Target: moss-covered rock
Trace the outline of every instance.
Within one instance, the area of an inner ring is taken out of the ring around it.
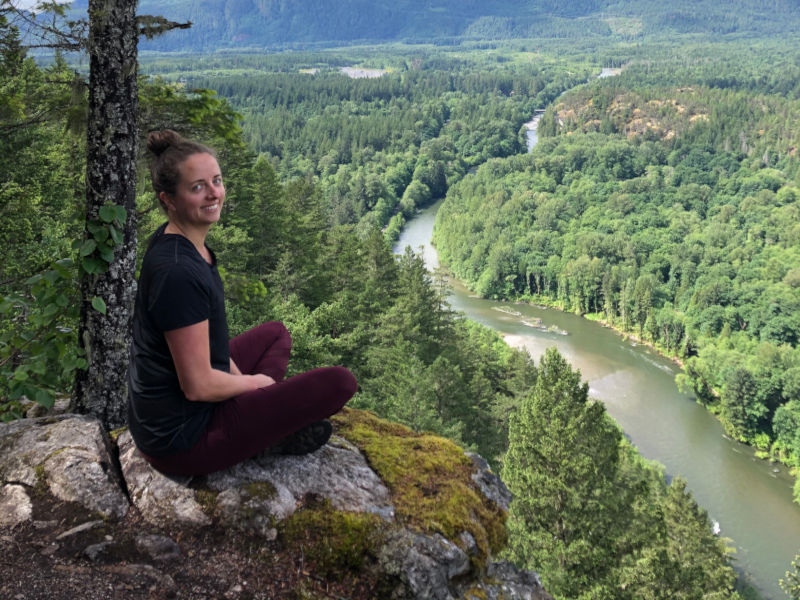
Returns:
[[[277,561],[292,562],[292,591],[300,598],[314,598],[320,589],[358,590],[357,597],[439,600],[468,597],[488,600],[546,598],[535,575],[489,560],[503,545],[507,489],[478,456],[467,454],[452,442],[379,419],[369,412],[346,410],[334,418],[337,434],[323,447],[307,456],[280,456],[265,452],[229,469],[199,478],[168,477],[155,470],[137,450],[127,430],[115,438],[124,482],[116,492],[128,491],[136,516],[155,530],[182,537],[235,540],[236,552],[270,568]],[[112,457],[99,461],[82,448],[84,418],[63,417],[77,424],[68,428],[60,421],[26,423],[0,429],[0,441],[14,439],[16,451],[1,464],[0,473],[14,482],[0,480],[0,511],[7,513],[9,525],[32,519],[32,511],[14,511],[28,498],[43,504],[66,485],[54,485],[63,470],[87,474],[86,464],[102,463],[95,471],[110,467]],[[91,539],[85,555],[98,556],[121,543]],[[72,503],[71,522],[95,513],[83,504]],[[90,498],[97,477],[72,478],[86,485],[77,492]],[[41,488],[41,496],[28,497],[30,488]]]
[[[433,435],[417,433],[406,427],[380,419],[372,413],[345,408],[334,420],[339,434],[353,443],[364,453],[368,462],[390,489],[398,521],[428,534],[440,533],[448,539],[460,543],[462,532],[470,532],[476,543],[480,554],[474,557],[476,564],[483,564],[490,555],[499,551],[505,543],[505,513],[480,493],[472,479],[475,468],[472,460],[453,442]]]
[[[286,546],[301,547],[304,553],[314,564],[318,573],[324,577],[336,579],[341,579],[346,572],[360,572],[365,566],[366,562],[374,560],[383,541],[387,523],[376,515],[367,513],[356,513],[339,511],[332,508],[330,501],[315,502],[295,514],[280,525],[279,533]]]

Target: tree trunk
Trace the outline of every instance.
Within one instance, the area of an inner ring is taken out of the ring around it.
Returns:
[[[86,223],[98,219],[99,210],[105,204],[121,205],[127,210],[122,243],[115,248],[113,260],[106,271],[100,274],[83,276],[81,284],[82,299],[79,334],[89,367],[78,373],[72,409],[98,417],[108,430],[126,424],[127,376],[133,307],[136,286],[134,275],[136,252],[136,234],[135,201],[138,99],[137,94],[137,54],[138,34],[135,16],[136,0],[89,0],[89,43],[90,67],[88,128],[87,132]],[[108,311],[104,315],[92,307],[92,300],[97,297],[105,302]],[[87,229],[87,239],[92,239]]]

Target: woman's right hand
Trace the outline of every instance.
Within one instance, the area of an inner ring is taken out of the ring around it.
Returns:
[[[254,379],[256,383],[256,387],[259,389],[263,388],[268,387],[276,383],[274,379],[270,376],[258,373],[260,374],[251,375],[250,377]]]

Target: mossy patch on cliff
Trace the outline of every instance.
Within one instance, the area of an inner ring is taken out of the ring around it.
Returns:
[[[209,516],[213,516],[216,510],[217,502],[218,492],[208,489],[197,489],[194,493],[196,501],[204,513]]]
[[[277,491],[274,485],[268,481],[254,481],[244,485],[242,489],[250,498],[255,498],[264,500],[272,498],[277,495]]]
[[[363,570],[365,560],[375,557],[383,537],[382,533],[386,525],[377,515],[366,513],[356,513],[339,511],[332,508],[329,499],[321,502],[314,502],[294,514],[279,526],[282,538],[290,547],[301,547],[308,559],[313,562],[319,575],[328,578],[340,579],[347,571],[356,572]]]
[[[502,549],[506,539],[505,512],[494,505],[477,490],[471,478],[475,468],[470,458],[453,442],[431,434],[421,434],[401,425],[383,420],[369,412],[346,408],[333,418],[338,434],[355,444],[364,454],[368,462],[390,489],[398,521],[428,533],[440,533],[457,544],[461,532],[468,531],[476,541],[480,555],[479,562]]]

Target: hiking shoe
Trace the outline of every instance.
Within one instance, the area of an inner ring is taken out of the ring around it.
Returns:
[[[269,450],[271,454],[292,455],[301,455],[308,454],[315,451],[327,443],[332,433],[332,426],[330,422],[326,420],[322,420],[311,424],[291,434],[279,442]]]

